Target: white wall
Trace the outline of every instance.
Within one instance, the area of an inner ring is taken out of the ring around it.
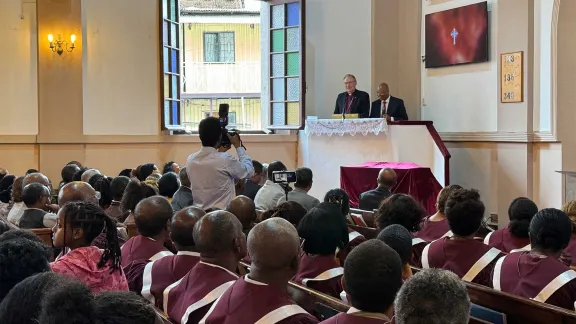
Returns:
[[[535,114],[534,119],[534,131],[551,131],[552,79],[552,26],[554,1],[550,0],[535,0],[534,3],[534,67],[534,110]]]
[[[497,107],[499,95],[498,84],[498,63],[499,57],[497,49],[497,0],[489,0],[489,18],[490,62],[433,69],[422,68],[422,98],[425,103],[421,110],[421,120],[433,120],[437,130],[441,132],[456,132],[497,131]],[[444,1],[434,5],[432,1],[422,0],[422,55],[425,55],[425,28],[424,17],[428,14],[480,2],[484,0],[462,0]]]
[[[352,5],[350,0],[307,0],[306,6],[306,80],[308,87],[306,98],[307,115],[317,115],[321,117],[329,117],[333,114],[336,98],[338,93],[344,92],[343,78],[346,73],[354,74],[358,81],[358,88],[370,93],[372,88],[371,80],[372,74],[371,64],[372,60],[372,0],[354,0]]]
[[[36,135],[38,131],[38,104],[37,81],[37,42],[36,19],[36,3],[27,3],[21,4],[21,0],[1,0],[0,5],[0,42],[3,46],[0,56],[0,70],[2,74],[0,81],[0,135]]]
[[[82,9],[84,49],[83,56],[83,115],[84,135],[158,135],[160,125],[159,90],[159,16],[157,0],[82,0]]]

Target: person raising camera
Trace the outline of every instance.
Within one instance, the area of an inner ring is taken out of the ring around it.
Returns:
[[[190,180],[191,188],[195,206],[205,210],[213,207],[224,209],[235,196],[235,179],[244,179],[252,177],[254,170],[251,159],[242,146],[240,136],[236,133],[231,134],[226,132],[229,141],[236,149],[238,159],[232,155],[226,152],[232,146],[222,146],[223,131],[218,118],[208,117],[199,123],[199,136],[203,147],[197,152],[190,155],[187,160],[186,171]]]

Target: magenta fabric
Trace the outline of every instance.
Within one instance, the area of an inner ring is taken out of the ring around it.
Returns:
[[[421,203],[430,215],[434,214],[436,211],[435,205],[437,196],[442,188],[428,167],[422,167],[414,163],[408,162],[368,162],[361,165],[347,166],[341,166],[340,170],[341,174],[341,188],[345,190],[350,197],[350,201],[351,207],[356,208],[359,203],[359,197],[361,193],[376,188],[377,184],[376,182],[379,171],[383,168],[391,168],[395,170],[397,174],[397,182],[396,186],[392,188],[391,192],[408,194]]]

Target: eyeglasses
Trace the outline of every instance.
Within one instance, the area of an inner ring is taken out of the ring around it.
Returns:
[[[355,82],[357,81],[348,81],[350,82],[345,82],[346,85],[351,84],[357,83]]]

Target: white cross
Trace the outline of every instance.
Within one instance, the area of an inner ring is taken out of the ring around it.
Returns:
[[[459,34],[457,30],[455,29],[457,28],[454,28],[451,33],[450,35],[452,36],[453,40],[453,45],[456,45],[456,39]]]

